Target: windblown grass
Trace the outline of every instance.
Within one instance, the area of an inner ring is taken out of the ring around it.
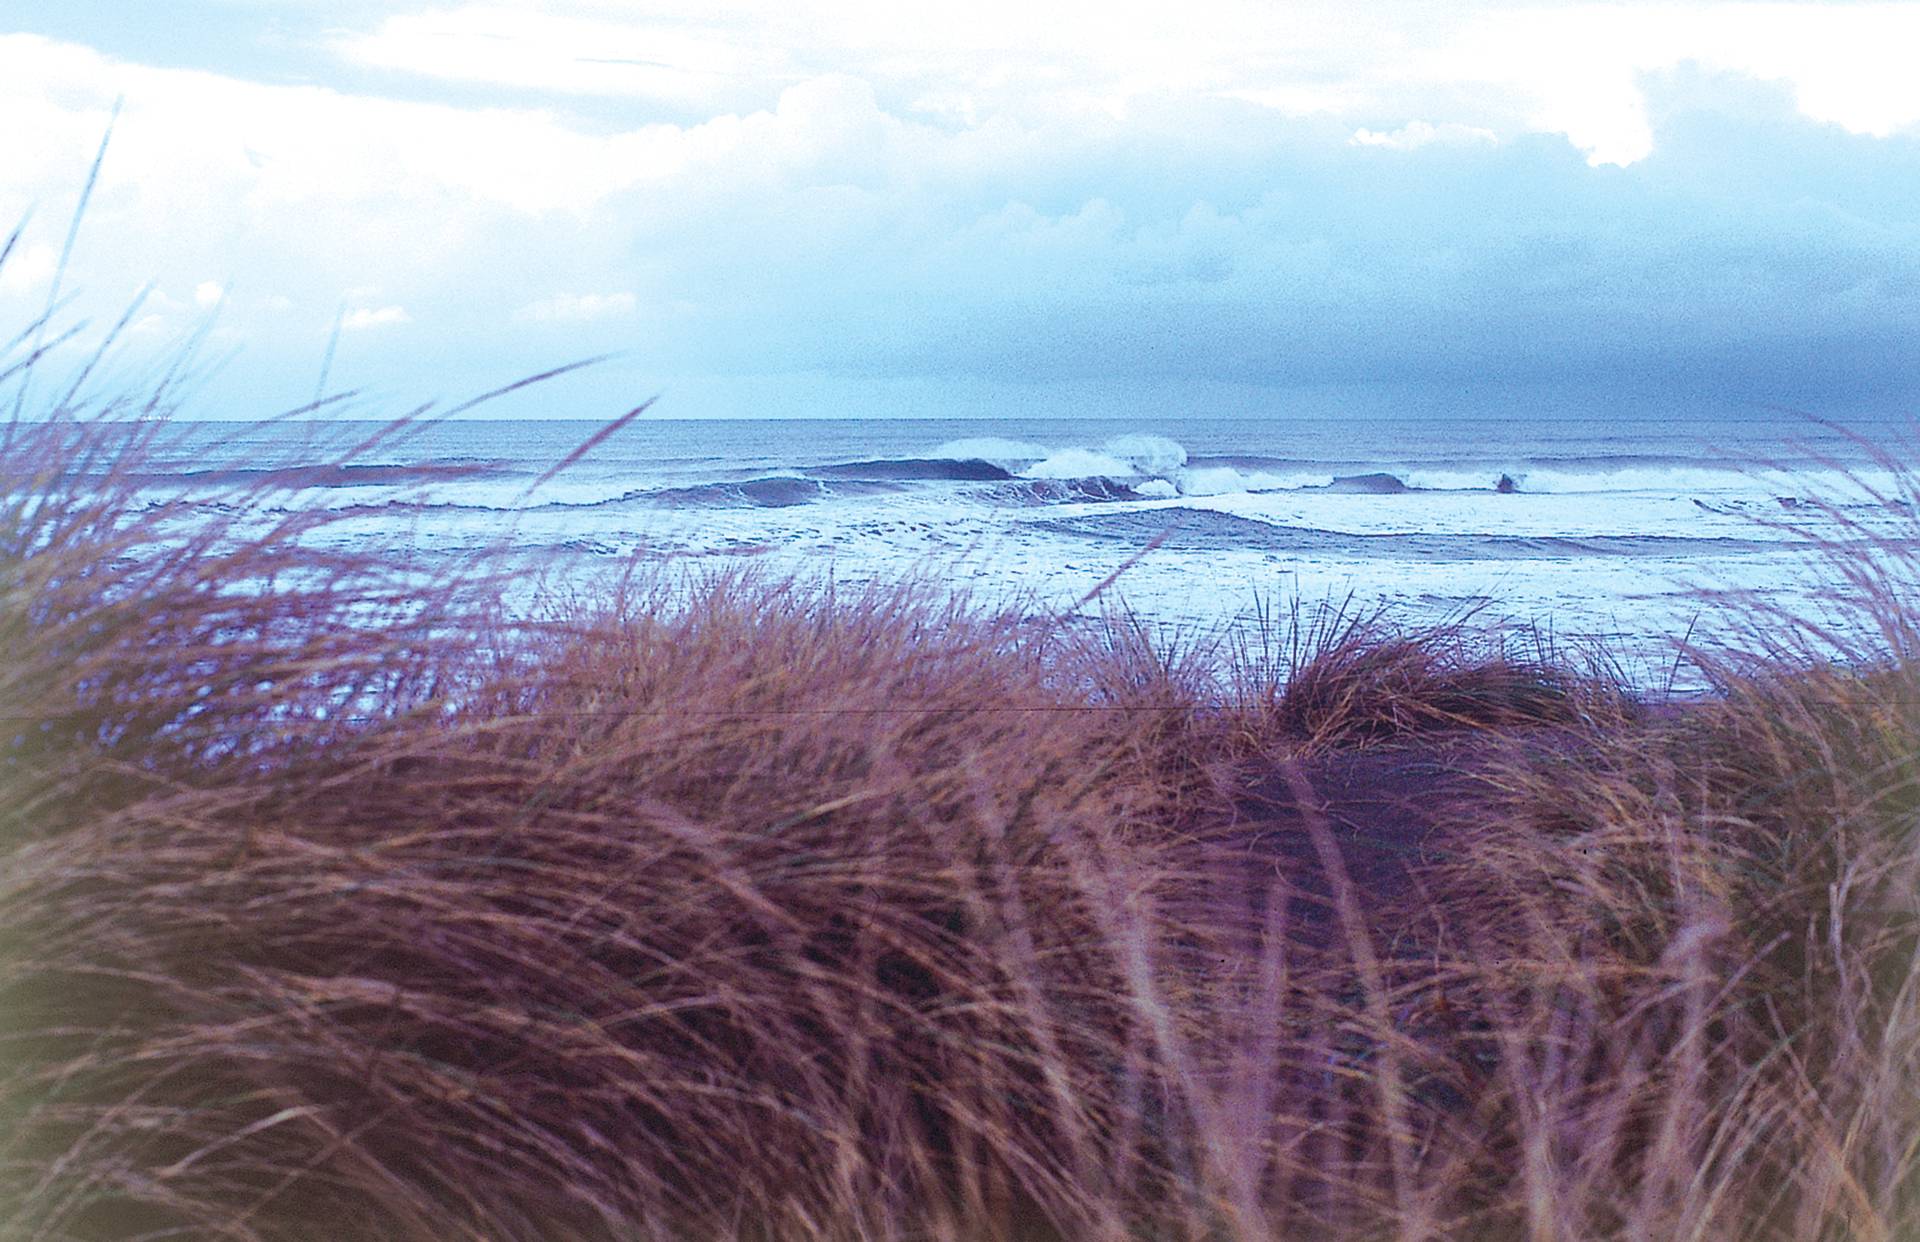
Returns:
[[[8,1238],[1822,1238],[1920,1237],[1920,693],[1898,581],[1859,577],[1881,659],[1836,662],[1777,648],[1761,663],[1710,662],[1724,693],[1689,709],[1652,710],[1593,673],[1480,645],[1466,631],[1411,636],[1333,625],[1280,668],[1197,644],[1172,649],[1120,613],[1093,639],[1013,623],[920,586],[848,594],[738,575],[559,604],[538,621],[506,620],[471,575],[431,584],[374,556],[315,553],[303,518],[278,526],[141,508],[127,428],[67,419],[10,427],[0,482],[0,714],[0,1211]],[[1320,790],[1355,755],[1466,764],[1408,890],[1379,892],[1350,860]],[[1249,785],[1278,778],[1313,849],[1303,858],[1260,854],[1245,836]],[[1219,841],[1240,841],[1242,904],[1214,884]]]
[[[1597,715],[1617,724],[1632,710],[1620,687],[1582,675],[1543,656],[1517,656],[1464,626],[1445,626],[1408,635],[1362,619],[1332,626],[1310,643],[1303,658],[1278,685],[1276,725],[1298,738],[1303,752],[1350,748],[1419,735],[1454,731],[1569,726]]]

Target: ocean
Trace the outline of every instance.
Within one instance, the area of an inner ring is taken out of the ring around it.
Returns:
[[[1762,410],[1739,420],[1624,420],[1602,424],[1520,419],[1215,420],[1193,415],[1148,425],[1075,419],[634,421],[547,482],[540,476],[602,427],[577,420],[453,421],[417,426],[335,468],[318,469],[380,429],[375,423],[206,423],[175,426],[145,469],[154,494],[266,484],[273,508],[321,505],[338,512],[324,540],[397,544],[430,561],[501,545],[566,573],[622,566],[637,558],[704,570],[739,563],[852,585],[925,577],[993,603],[1070,616],[1122,604],[1152,625],[1193,637],[1302,607],[1376,611],[1410,626],[1459,620],[1548,632],[1561,642],[1600,642],[1658,663],[1674,637],[1710,635],[1727,597],[1751,593],[1817,610],[1826,603],[1832,575],[1809,556],[1812,543],[1850,523],[1900,539],[1914,524],[1886,455],[1901,460],[1912,429],[1905,419],[1835,425]]]

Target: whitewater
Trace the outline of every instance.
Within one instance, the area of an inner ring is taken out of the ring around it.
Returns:
[[[1033,613],[1072,619],[1122,605],[1153,625],[1192,635],[1255,624],[1295,605],[1375,611],[1413,625],[1467,619],[1660,657],[1672,636],[1709,627],[1728,600],[1751,596],[1821,607],[1832,578],[1808,553],[1842,519],[1901,540],[1915,522],[1890,463],[1904,459],[1910,425],[1898,419],[1839,426],[1765,410],[1737,419],[1672,418],[1602,424],[1510,419],[1389,420],[1172,418],[1154,427],[1076,419],[637,421],[548,481],[540,477],[601,426],[584,420],[466,421],[424,425],[340,462],[375,429],[361,423],[186,424],[172,431],[143,467],[142,483],[157,497],[262,487],[269,509],[323,506],[337,514],[323,538],[345,544],[379,543],[432,559],[503,546],[564,576],[645,561],[710,570],[737,563],[853,585],[922,577]]]

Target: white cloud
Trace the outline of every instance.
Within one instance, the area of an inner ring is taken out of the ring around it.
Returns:
[[[318,87],[263,84],[205,72],[128,64],[85,48],[19,34],[0,36],[0,111],[9,121],[0,168],[0,220],[20,217],[49,188],[75,185],[117,99],[125,98],[104,183],[137,183],[142,200],[164,220],[176,212],[258,218],[261,213],[309,211],[315,204],[364,205],[374,219],[394,203],[452,196],[526,213],[576,210],[655,171],[660,165],[647,129],[610,139],[581,132],[536,109],[458,107],[343,93]]]
[[[1492,130],[1449,122],[1437,126],[1425,121],[1415,120],[1393,131],[1382,132],[1364,128],[1357,130],[1349,140],[1351,145],[1383,147],[1396,150],[1411,150],[1430,145],[1465,145],[1497,143],[1498,137]]]
[[[32,243],[16,249],[0,269],[0,295],[22,297],[39,293],[50,283],[57,264],[56,251],[50,243]]]
[[[355,63],[419,75],[572,94],[660,99],[685,104],[719,104],[745,89],[765,92],[767,83],[801,78],[780,51],[756,49],[729,32],[705,32],[678,21],[611,20],[493,4],[479,4],[388,17],[373,31],[342,33],[333,41],[338,52]]]
[[[752,111],[804,77],[836,71],[873,81],[886,96],[968,124],[1002,113],[1026,119],[1097,112],[1124,118],[1140,102],[1211,95],[1260,102],[1294,115],[1328,113],[1379,126],[1444,110],[1472,127],[1565,133],[1597,163],[1627,163],[1645,156],[1650,136],[1638,79],[1686,62],[1788,83],[1808,116],[1880,136],[1920,121],[1920,75],[1911,71],[1911,50],[1920,44],[1920,6],[1904,3],[1821,4],[1747,0],[1666,0],[1546,5],[1498,1],[1440,6],[1418,0],[1300,0],[1281,6],[1246,0],[1193,0],[1189,3],[987,0],[964,7],[758,0],[718,7],[681,0],[568,0],[539,8],[471,2],[387,19],[372,29],[339,37],[336,48],[354,62],[428,77],[567,95],[649,100],[712,111]]]
[[[515,313],[515,319],[532,322],[587,322],[632,314],[636,306],[635,296],[628,291],[606,294],[560,294],[522,306]]]
[[[340,320],[340,326],[343,331],[359,331],[412,322],[412,317],[403,306],[389,305],[378,308],[358,308],[346,313]]]
[[[1415,49],[1405,68],[1405,79],[1433,90],[1454,83],[1479,83],[1504,95],[1528,129],[1565,134],[1596,163],[1631,164],[1651,152],[1653,141],[1640,82],[1645,75],[1693,62],[1713,72],[1731,72],[1787,83],[1806,114],[1859,133],[1885,134],[1920,120],[1920,76],[1912,73],[1910,50],[1920,44],[1920,6],[1905,4],[1727,3],[1583,4],[1465,11],[1460,25],[1439,42]]]
[[[203,281],[196,286],[194,294],[195,304],[204,309],[213,307],[220,303],[225,295],[224,287],[220,283],[213,281]]]

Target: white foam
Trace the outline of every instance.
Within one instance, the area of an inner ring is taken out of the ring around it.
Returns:
[[[1023,477],[1035,479],[1076,479],[1100,477],[1121,480],[1137,479],[1142,473],[1130,463],[1112,455],[1081,448],[1068,448],[1051,453],[1043,459],[1016,472]]]
[[[1331,482],[1332,474],[1277,474],[1261,471],[1244,471],[1228,466],[1191,467],[1180,470],[1173,476],[1180,493],[1187,496],[1212,496],[1300,489],[1325,486]]]
[[[1111,438],[1097,448],[1078,446],[1051,448],[1035,443],[992,437],[972,437],[945,442],[931,451],[931,458],[988,461],[1026,477],[1039,479],[1108,478],[1120,480],[1145,479],[1173,479],[1189,460],[1186,448],[1168,437],[1141,433],[1132,433]]]
[[[1188,457],[1186,449],[1177,442],[1162,436],[1136,433],[1124,435],[1108,440],[1103,447],[1104,454],[1125,462],[1142,476],[1166,477],[1186,464]]]

